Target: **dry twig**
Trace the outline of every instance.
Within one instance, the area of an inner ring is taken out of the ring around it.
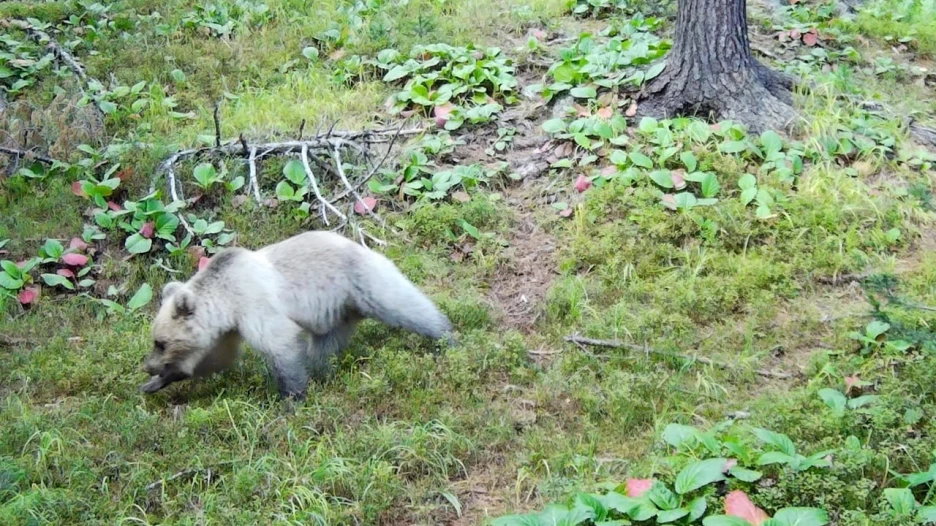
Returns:
[[[682,354],[674,352],[651,348],[652,347],[628,343],[616,340],[601,340],[583,337],[576,335],[572,335],[565,338],[566,341],[580,345],[585,345],[624,349],[658,355],[682,359],[688,361],[695,361],[703,364],[733,369],[738,368],[737,364],[732,364],[713,360],[705,357]],[[754,373],[766,377],[783,379],[792,378],[792,374],[771,370],[757,369]]]

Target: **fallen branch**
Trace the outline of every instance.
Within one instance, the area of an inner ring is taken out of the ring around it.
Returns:
[[[7,347],[13,347],[19,345],[28,344],[32,343],[29,339],[0,335],[0,346]]]
[[[328,201],[324,199],[318,187],[316,179],[311,169],[309,162],[309,148],[307,144],[303,144],[301,150],[301,159],[308,178],[312,187],[314,194],[322,206],[322,217],[327,227],[328,223],[325,207],[330,210],[343,221],[347,223],[347,217]]]
[[[54,57],[67,66],[85,85],[91,80],[82,64],[66,49],[57,43],[57,41],[44,31],[23,20],[12,19],[5,21],[5,24],[22,30],[31,38],[40,44],[45,43],[47,48],[52,52]]]
[[[630,350],[670,357],[677,358],[688,361],[693,361],[709,365],[721,367],[729,369],[736,369],[739,365],[717,361],[704,357],[687,355],[674,352],[656,349],[646,346],[624,342],[616,340],[601,340],[583,337],[576,335],[566,336],[565,340],[578,345],[586,345]],[[793,376],[792,374],[770,370],[758,369],[753,372],[761,376],[782,379],[787,379]]]
[[[44,164],[50,165],[54,164],[56,160],[41,154],[35,153],[29,150],[23,150],[2,146],[0,146],[0,153],[1,153],[13,156],[18,159],[34,159]]]

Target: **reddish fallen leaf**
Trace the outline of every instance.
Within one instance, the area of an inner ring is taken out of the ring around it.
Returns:
[[[122,181],[126,181],[129,177],[133,175],[133,170],[130,166],[116,173],[116,178]]]
[[[29,263],[30,260],[26,259],[28,260],[23,260],[16,262],[17,267],[21,269],[28,263]]]
[[[686,182],[684,176],[682,172],[678,170],[671,172],[671,178],[673,182],[674,186],[676,190],[681,190],[686,187]]]
[[[362,197],[362,199],[356,201],[353,208],[354,212],[360,215],[364,215],[371,211],[375,208],[377,204],[377,200],[372,197]]]
[[[140,230],[140,235],[147,239],[151,239],[155,233],[155,224],[152,222],[147,222],[143,224]]]
[[[451,253],[450,258],[452,261],[461,263],[464,259],[465,255],[462,251],[458,250],[456,250]]]
[[[452,200],[462,203],[468,202],[472,199],[469,194],[463,191],[457,191],[452,193]]]
[[[69,248],[74,250],[83,251],[87,249],[88,245],[82,239],[77,237],[73,237],[69,244]]]
[[[400,116],[403,118],[409,118],[416,114],[416,110],[405,110],[400,112]]]
[[[29,305],[35,302],[39,295],[39,291],[38,287],[27,287],[20,291],[17,297],[19,302],[23,305]]]
[[[585,191],[590,188],[592,184],[591,180],[587,177],[583,175],[579,175],[574,183],[574,187],[577,192],[581,193]]]
[[[596,112],[598,116],[604,119],[609,119],[612,117],[613,113],[613,109],[609,106],[601,108]]]
[[[723,472],[727,473],[731,468],[735,467],[738,463],[736,459],[727,459],[722,469]]]
[[[56,274],[67,278],[74,278],[75,276],[74,272],[69,269],[63,268],[58,270],[57,269]]]
[[[197,264],[197,270],[200,271],[204,270],[208,265],[210,261],[211,260],[207,257],[202,256],[199,260]]]
[[[677,205],[674,194],[664,194],[661,200],[662,204],[667,208],[673,210],[677,210]]]
[[[546,39],[548,35],[546,31],[536,28],[538,29],[532,29],[530,32],[531,36],[539,40],[544,40]]]
[[[591,116],[591,114],[590,110],[578,104],[573,104],[573,106],[576,110],[578,116],[581,117],[587,117]]]
[[[238,195],[232,198],[231,202],[234,207],[239,207],[243,205],[248,199],[247,195]]]
[[[108,201],[107,204],[108,208],[113,211],[119,211],[123,208],[118,204],[112,201]]]
[[[477,60],[482,60],[484,57],[484,52],[480,50],[474,52],[472,56]]]
[[[80,267],[85,266],[89,261],[88,256],[82,254],[74,253],[70,253],[62,255],[62,262],[66,264],[66,265]]]
[[[815,29],[811,29],[810,31],[804,34],[802,39],[805,45],[812,47],[816,45],[818,41],[818,34]]]
[[[608,165],[602,168],[600,172],[602,176],[608,177],[612,176],[617,173],[617,166],[613,165]]]
[[[332,52],[329,56],[330,60],[335,61],[336,61],[342,58],[346,53],[347,52],[343,49],[339,49]]]
[[[625,116],[630,117],[632,117],[636,115],[638,107],[636,102],[632,102],[625,112]]]
[[[800,38],[802,34],[798,29],[793,29],[789,32],[789,36],[794,40],[796,40]]]
[[[710,125],[710,130],[717,133],[722,131],[721,130],[721,124],[719,123],[715,123]]]
[[[87,197],[82,187],[81,181],[76,181],[72,183],[71,188],[73,194],[79,197]]]
[[[777,34],[777,38],[779,42],[786,42],[788,38],[788,34],[786,31],[782,31]]]
[[[846,386],[846,393],[850,392],[856,384],[857,384],[861,381],[857,375],[849,376],[844,377],[844,381]]]
[[[195,259],[199,259],[205,257],[206,253],[205,248],[201,246],[192,246],[194,247],[189,247],[188,251],[189,251],[190,255]]]
[[[653,484],[653,479],[628,479],[626,482],[627,496],[633,498],[639,498],[651,488]]]
[[[263,201],[263,204],[271,208],[276,208],[278,205],[278,200],[276,199],[270,198]]]
[[[440,127],[444,127],[449,118],[452,111],[453,111],[455,107],[452,103],[448,103],[436,106],[435,106],[433,111],[435,119],[436,125]]]
[[[736,490],[729,493],[725,499],[725,511],[726,515],[742,518],[746,520],[754,526],[759,526],[770,518],[765,511],[759,508],[751,501],[746,493],[740,490]]]
[[[559,215],[566,218],[571,217],[573,213],[573,208],[569,207],[562,210],[558,212]]]

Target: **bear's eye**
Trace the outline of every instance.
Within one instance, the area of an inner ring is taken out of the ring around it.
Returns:
[[[165,347],[164,343],[160,341],[156,341],[154,344],[155,350],[160,353],[164,352],[165,348]]]

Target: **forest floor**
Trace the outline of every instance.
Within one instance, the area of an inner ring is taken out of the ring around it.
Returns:
[[[683,525],[722,513],[725,492],[738,489],[769,514],[791,507],[824,509],[833,525],[896,525],[924,521],[936,499],[936,254],[936,149],[924,136],[936,123],[936,7],[932,1],[877,0],[856,6],[805,1],[786,7],[749,2],[749,28],[756,57],[811,84],[795,96],[801,119],[794,135],[749,135],[735,122],[634,119],[633,91],[658,72],[675,23],[675,3],[607,0],[193,0],[89,2],[0,2],[0,170],[0,524],[479,524],[510,514],[501,524],[586,524],[612,518],[645,521],[608,501],[652,478],[677,490],[643,504]],[[262,359],[250,350],[232,371],[143,396],[142,358],[151,350],[150,323],[164,282],[191,277],[200,261],[224,246],[260,247],[301,232],[336,227],[389,257],[453,319],[461,345],[435,353],[431,341],[366,321],[333,376],[292,410],[280,402]],[[748,468],[687,483],[685,472],[721,456]],[[299,150],[284,152],[268,143],[303,139],[310,151],[308,171]],[[369,205],[355,203],[339,177],[343,172]],[[352,137],[345,132],[388,128],[384,134]],[[345,194],[328,212],[314,192],[328,199]],[[203,147],[166,165],[175,151]]]

